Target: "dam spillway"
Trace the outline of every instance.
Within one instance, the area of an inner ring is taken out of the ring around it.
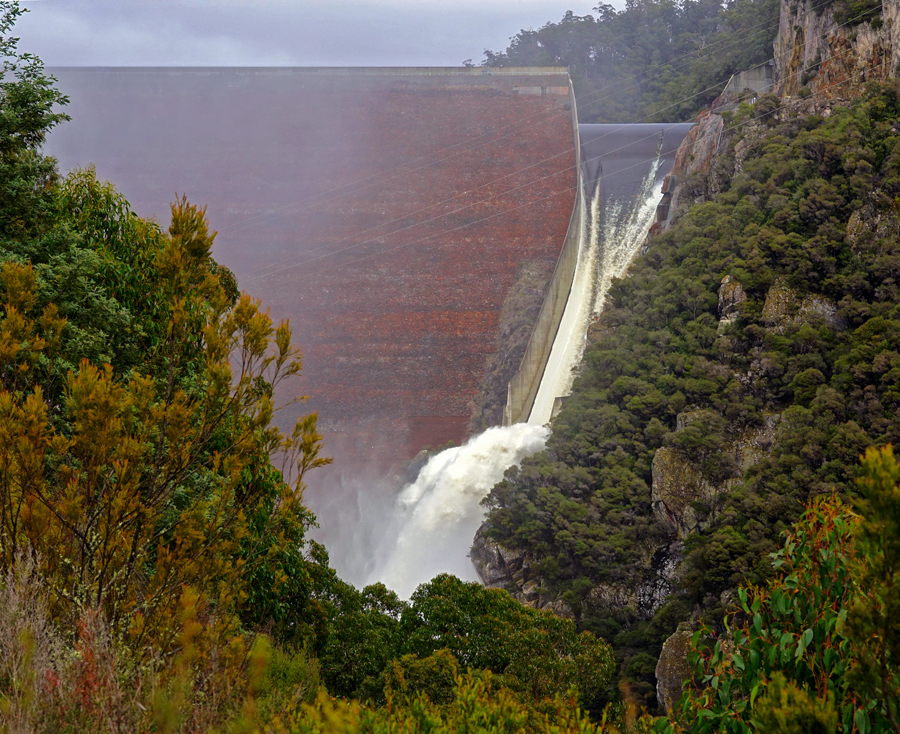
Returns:
[[[372,519],[385,496],[396,492],[396,481],[383,479],[422,448],[463,440],[491,357],[497,353],[502,311],[524,270],[530,274],[525,286],[542,296],[559,255],[576,196],[576,155],[569,83],[564,70],[505,70],[494,75],[467,69],[51,69],[70,100],[71,121],[52,132],[45,149],[67,170],[95,163],[99,176],[115,183],[140,214],[168,223],[168,204],[178,193],[207,206],[212,226],[219,231],[213,255],[237,274],[241,288],[262,300],[275,319],[289,318],[304,359],[304,376],[282,400],[309,394],[310,400],[279,416],[284,428],[300,413],[316,409],[334,467],[311,474],[307,500],[318,515],[337,566],[349,566],[337,548],[350,543],[327,535]],[[365,538],[352,541],[364,550]]]
[[[582,220],[579,242],[567,242],[571,252],[563,251],[558,266],[569,259],[565,293],[556,304],[548,303],[554,294],[552,288],[520,367],[509,384],[505,424],[510,425],[521,422],[543,425],[550,420],[561,399],[568,395],[584,350],[588,327],[599,315],[612,280],[623,276],[644,243],[656,217],[664,179],[672,169],[678,148],[693,123],[638,123],[634,124],[579,124],[580,191],[575,210]],[[551,318],[550,305],[557,306]]]

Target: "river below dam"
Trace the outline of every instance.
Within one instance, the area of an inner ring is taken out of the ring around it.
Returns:
[[[337,568],[347,579],[359,583],[383,582],[407,599],[417,586],[445,571],[467,580],[477,580],[476,571],[467,558],[473,537],[485,516],[480,504],[507,469],[545,447],[555,400],[570,393],[585,347],[588,327],[602,312],[606,295],[614,279],[624,277],[631,262],[639,252],[654,221],[664,178],[671,171],[678,146],[691,128],[691,123],[678,124],[580,125],[582,164],[581,179],[589,209],[584,222],[571,292],[527,423],[492,428],[468,440],[465,445],[440,452],[432,456],[414,479],[399,492],[389,507],[371,508],[364,514],[379,525],[383,532],[355,536],[361,543],[352,553],[363,566]]]

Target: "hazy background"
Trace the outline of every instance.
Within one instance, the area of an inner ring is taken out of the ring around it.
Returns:
[[[21,49],[38,54],[48,66],[82,65],[149,66],[213,65],[364,66],[458,65],[467,58],[480,63],[485,48],[501,52],[520,29],[538,28],[550,21],[559,21],[568,9],[579,15],[591,14],[598,0],[241,0],[21,0],[30,11],[15,30],[22,38]],[[612,4],[623,7],[624,0]]]

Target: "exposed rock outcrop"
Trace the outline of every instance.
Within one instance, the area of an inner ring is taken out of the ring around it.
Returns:
[[[889,211],[881,211],[869,203],[863,210],[854,212],[850,217],[846,226],[846,239],[855,255],[861,255],[869,243],[879,240],[895,240],[900,239],[900,211],[896,205]],[[897,130],[900,131],[900,123]]]
[[[691,679],[693,672],[688,661],[692,640],[692,633],[687,630],[679,630],[669,637],[664,643],[656,666],[655,673],[657,680],[657,696],[659,703],[670,716],[674,708],[681,696],[684,684]]]
[[[721,142],[724,123],[722,116],[711,112],[703,112],[697,119],[697,123],[689,132],[678,148],[671,173],[665,178],[662,189],[662,198],[657,208],[657,221],[650,230],[650,237],[663,230],[683,215],[688,208],[695,203],[701,203],[707,199],[709,194],[704,175],[708,174],[715,160]],[[702,183],[697,181],[698,177],[705,179]]]
[[[720,333],[730,324],[736,321],[746,306],[747,296],[741,283],[730,275],[726,275],[722,280],[718,293],[718,310],[720,319],[718,329]]]
[[[676,156],[671,175],[677,178],[687,177],[695,173],[708,171],[713,162],[724,126],[724,120],[720,115],[709,112],[702,112],[697,119],[697,123],[689,132],[679,147]]]
[[[586,603],[602,609],[631,609],[639,619],[649,619],[662,605],[667,597],[676,588],[680,563],[683,558],[683,544],[679,539],[656,549],[648,549],[642,573],[636,575],[636,582],[632,584],[600,584],[590,591]]]
[[[767,293],[762,312],[763,319],[771,324],[775,332],[782,332],[786,326],[823,321],[831,328],[841,331],[847,328],[847,322],[838,312],[837,306],[830,300],[820,295],[810,294],[801,297],[793,290],[787,286],[784,279],[779,278]]]
[[[706,519],[712,514],[709,510],[699,509],[702,504],[711,509],[721,489],[711,484],[693,466],[683,459],[674,448],[662,447],[656,451],[652,464],[652,483],[651,500],[654,514],[659,521],[677,533],[679,538],[684,539],[691,533],[704,528]]]
[[[720,319],[732,319],[739,315],[745,305],[747,298],[746,294],[741,283],[730,275],[726,275],[722,280],[718,293],[718,308]]]
[[[487,538],[483,526],[476,535],[470,554],[470,558],[481,582],[486,588],[504,588],[522,604],[533,608],[552,611],[560,616],[573,617],[573,611],[566,603],[541,587],[537,574],[532,568],[528,552],[511,550]],[[635,584],[600,584],[593,588],[585,600],[586,604],[608,609],[631,609],[640,619],[648,619],[661,607],[667,597],[676,587],[678,570],[683,556],[683,544],[677,539],[659,548],[648,548],[643,570]]]
[[[652,464],[651,502],[655,517],[684,540],[691,533],[703,530],[719,511],[723,494],[730,490],[737,480],[729,479],[717,484],[708,480],[674,448],[662,447],[656,451]],[[731,458],[739,476],[763,457],[773,447],[780,415],[769,415],[763,426],[744,431],[722,446],[722,452]],[[682,430],[693,421],[696,411],[678,414],[676,431]]]
[[[470,558],[481,583],[488,588],[504,588],[523,605],[538,609],[546,609],[564,617],[573,617],[572,610],[565,603],[554,596],[543,592],[536,573],[532,570],[528,553],[509,549],[489,539],[486,535],[486,526],[482,525],[476,534],[470,553]]]
[[[896,75],[900,64],[900,1],[884,0],[881,8],[862,12],[843,0],[824,4],[817,0],[781,0],[779,31],[774,44],[774,79],[776,93],[785,96],[797,95],[804,86],[821,97],[855,97],[864,82]]]

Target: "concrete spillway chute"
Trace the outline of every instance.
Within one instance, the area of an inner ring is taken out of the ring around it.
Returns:
[[[652,224],[656,221],[663,180],[673,165],[676,150],[692,124],[577,125],[575,134],[579,153],[578,185],[579,191],[566,239],[551,287],[519,370],[511,381],[505,419],[508,424],[524,421],[543,425],[557,414],[570,390],[584,349],[586,332],[591,321],[599,317],[608,288],[615,277],[622,277],[642,246]]]

